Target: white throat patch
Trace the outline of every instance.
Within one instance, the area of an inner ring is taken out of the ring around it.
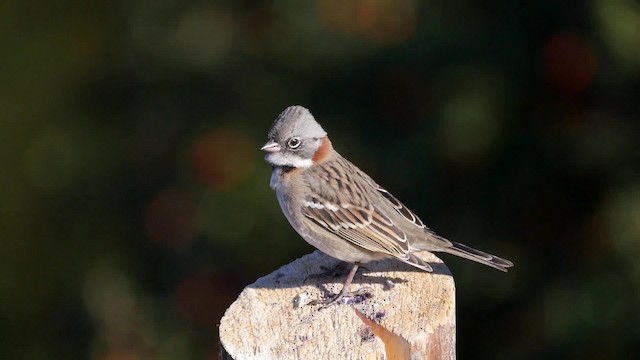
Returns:
[[[296,159],[291,159],[293,160],[290,166],[292,166],[295,168],[308,168],[312,166],[313,165],[313,161],[310,159],[306,159],[294,158]]]
[[[285,157],[278,153],[268,154],[265,158],[270,164],[277,166],[285,166],[297,168],[307,168],[312,167],[313,163],[312,159],[303,159],[297,156],[293,156]]]

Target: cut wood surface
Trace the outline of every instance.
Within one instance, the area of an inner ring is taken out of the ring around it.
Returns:
[[[455,359],[455,285],[449,271],[440,259],[427,252],[418,255],[433,266],[434,273],[424,272],[396,260],[388,260],[364,264],[364,269],[359,270],[350,289],[361,294],[325,308],[319,305],[308,305],[311,301],[339,293],[347,272],[339,276],[314,276],[341,263],[318,251],[297,260],[258,280],[244,289],[238,298],[227,310],[220,323],[221,359],[251,359]]]

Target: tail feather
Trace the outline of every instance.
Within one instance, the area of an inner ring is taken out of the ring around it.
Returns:
[[[451,247],[447,247],[441,250],[447,253],[468,259],[486,265],[504,272],[507,272],[508,268],[512,267],[513,263],[510,261],[485,252],[478,250],[457,242],[451,242]]]

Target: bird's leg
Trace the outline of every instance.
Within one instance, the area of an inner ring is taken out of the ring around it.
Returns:
[[[363,296],[362,292],[358,291],[354,293],[349,293],[348,291],[351,284],[353,280],[360,265],[359,263],[354,263],[354,264],[350,271],[340,292],[336,295],[329,298],[325,300],[316,300],[309,303],[312,305],[316,305],[320,304],[323,305],[323,308],[336,303],[341,299],[346,297],[355,296]],[[365,288],[360,290],[365,290]]]
[[[348,290],[354,278],[358,268],[359,268],[359,263],[354,263],[354,264],[345,281],[341,290],[338,294],[338,295],[329,300],[325,305],[327,306],[336,302],[345,296],[348,292]]]

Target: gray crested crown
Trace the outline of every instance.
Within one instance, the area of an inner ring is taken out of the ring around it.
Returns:
[[[290,106],[281,112],[274,122],[269,132],[268,137],[273,140],[280,141],[287,139],[293,136],[302,136],[316,138],[321,138],[326,136],[327,134],[317,122],[308,109],[302,106],[294,105],[296,106]]]

